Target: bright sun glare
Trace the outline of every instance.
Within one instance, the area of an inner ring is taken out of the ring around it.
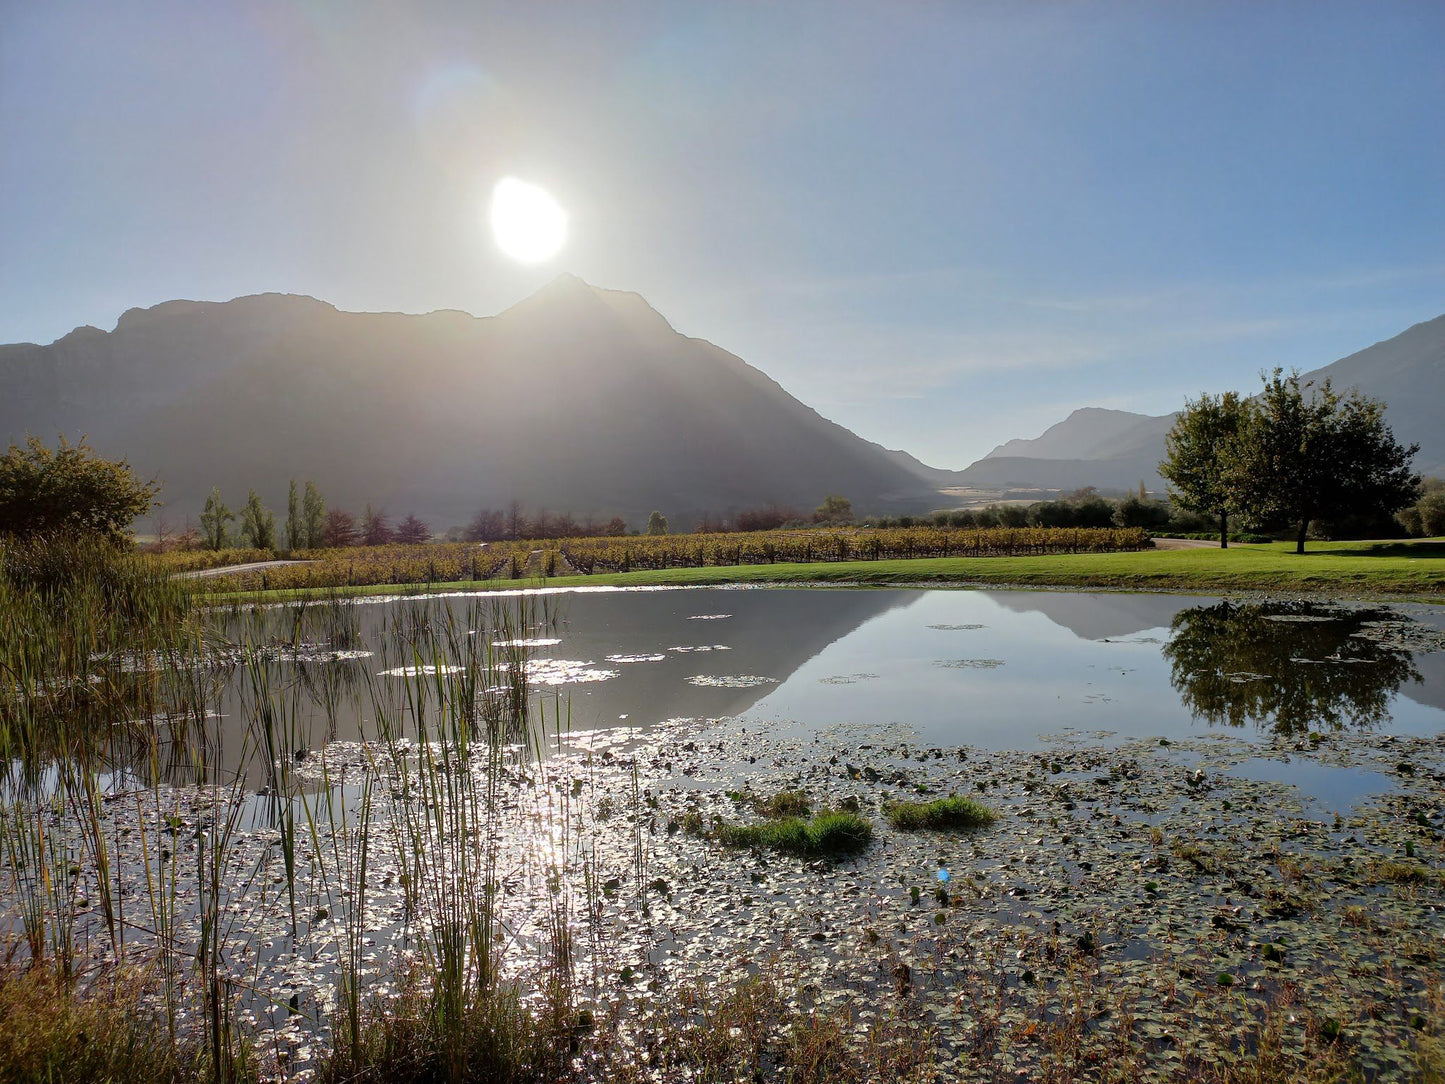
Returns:
[[[489,213],[491,227],[498,247],[507,255],[522,262],[535,263],[546,261],[555,255],[567,239],[567,214],[551,195],[541,187],[510,177],[499,181],[493,189]]]

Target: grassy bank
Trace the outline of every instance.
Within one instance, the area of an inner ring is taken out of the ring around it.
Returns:
[[[1009,557],[963,557],[769,564],[669,569],[552,577],[543,581],[549,587],[766,584],[964,585],[1170,590],[1210,593],[1249,590],[1356,595],[1445,596],[1445,538],[1391,542],[1314,542],[1305,555],[1294,554],[1292,544],[1236,545],[1224,550],[1209,548]],[[279,600],[325,594],[360,596],[443,590],[495,590],[537,585],[537,580],[491,579],[404,586],[388,584],[309,591],[301,590],[253,592],[246,597]]]

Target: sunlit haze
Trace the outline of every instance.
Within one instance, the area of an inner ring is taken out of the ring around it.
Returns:
[[[565,271],[602,287],[638,292],[679,330],[732,350],[827,418],[938,466],[962,467],[1008,438],[1033,436],[1083,404],[1164,414],[1200,391],[1255,386],[1261,368],[1321,366],[1445,310],[1445,3],[1393,2],[663,5],[646,3],[521,5],[108,2],[0,5],[0,342],[49,342],[86,323],[110,330],[124,310],[177,298],[220,300],[269,290],[315,296],[348,310],[497,314]],[[538,187],[568,216],[499,213],[505,177]]]

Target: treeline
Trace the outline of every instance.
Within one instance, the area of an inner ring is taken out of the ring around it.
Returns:
[[[514,502],[506,509],[482,508],[461,532],[461,540],[473,542],[491,542],[536,539],[619,536],[628,534],[628,523],[619,515],[601,523],[589,516],[579,520],[570,513],[553,514],[545,510],[534,514],[528,514],[519,502]]]
[[[155,548],[159,550],[242,550],[283,552],[429,542],[434,535],[428,523],[411,513],[395,524],[386,510],[367,503],[359,516],[341,508],[329,508],[318,487],[308,479],[301,488],[294,479],[290,482],[285,520],[278,530],[275,513],[265,506],[253,488],[238,513],[226,504],[218,488],[213,489],[199,518],[199,526],[188,524],[176,535],[161,526]]]
[[[1445,535],[1445,479],[1428,477],[1421,480],[1421,496],[1417,502],[1398,513],[1397,520],[1406,533],[1414,537],[1432,537]]]

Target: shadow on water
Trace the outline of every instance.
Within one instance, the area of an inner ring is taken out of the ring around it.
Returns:
[[[1286,737],[1312,730],[1373,727],[1389,719],[1391,699],[1404,682],[1422,680],[1409,648],[1374,633],[1371,627],[1396,616],[1387,611],[1333,608],[1310,603],[1239,604],[1227,601],[1180,611],[1172,621],[1173,636],[1162,651],[1171,668],[1171,683],[1187,709],[1209,723],[1240,727],[1250,724]]]

